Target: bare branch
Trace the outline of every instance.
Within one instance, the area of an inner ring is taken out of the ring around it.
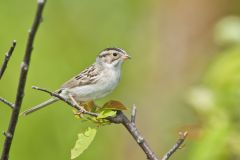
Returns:
[[[136,106],[134,104],[132,109],[131,116],[131,123],[135,124],[136,116]]]
[[[8,160],[9,156],[9,153],[11,146],[15,130],[17,124],[20,111],[24,95],[25,86],[28,73],[29,65],[32,51],[33,47],[34,39],[40,23],[42,19],[42,13],[46,1],[42,0],[39,0],[35,17],[31,30],[29,32],[27,44],[23,61],[21,67],[20,75],[17,92],[15,102],[15,106],[12,111],[11,117],[8,128],[7,133],[8,133],[13,136],[6,136],[5,139],[3,148],[1,156],[1,160]]]
[[[179,138],[172,148],[166,153],[162,159],[163,160],[168,160],[177,150],[181,148],[181,146],[184,142],[188,134],[188,133],[186,130],[184,133],[180,132],[179,134]]]
[[[51,95],[52,96],[56,97],[57,98],[58,98],[72,107],[78,110],[79,111],[80,111],[84,114],[86,114],[96,117],[99,115],[96,113],[91,112],[84,110],[83,112],[82,109],[77,103],[73,103],[70,101],[64,98],[58,94],[47,90],[47,89],[40,88],[36,86],[32,86],[32,88],[37,90],[45,92]]]
[[[0,79],[1,79],[7,67],[8,63],[15,48],[16,44],[16,40],[15,39],[12,43],[12,45],[8,51],[5,55],[5,56],[4,60],[0,69]]]
[[[0,96],[0,101],[4,103],[8,106],[13,109],[14,108],[14,104],[1,97]]]

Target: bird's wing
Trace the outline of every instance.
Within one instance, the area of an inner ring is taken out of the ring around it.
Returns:
[[[91,84],[95,84],[98,80],[99,79],[100,71],[98,67],[96,67],[96,64],[94,64],[84,70],[79,74],[68,81],[61,86],[61,88],[73,88],[77,86],[82,86]]]

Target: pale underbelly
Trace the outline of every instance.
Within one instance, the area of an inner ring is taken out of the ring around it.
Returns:
[[[64,90],[61,94],[62,95],[66,98],[69,98],[69,94],[73,95],[76,100],[79,101],[88,101],[98,99],[103,97],[107,95],[112,92],[112,91],[116,86],[118,84],[110,85],[106,85],[102,84],[104,85],[89,85],[77,87],[69,89]]]

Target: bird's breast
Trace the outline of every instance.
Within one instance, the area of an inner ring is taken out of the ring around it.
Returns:
[[[104,90],[108,91],[112,91],[118,84],[120,79],[120,72],[116,71],[106,71],[104,74],[103,72],[102,79],[98,80],[100,81],[99,83],[101,84],[101,88]]]
[[[103,71],[97,82],[94,84],[87,85],[76,87],[73,88],[69,90],[69,92],[74,94],[79,101],[87,101],[96,99],[101,98],[107,95],[112,92],[113,89],[118,85],[120,78],[120,72],[112,71]]]

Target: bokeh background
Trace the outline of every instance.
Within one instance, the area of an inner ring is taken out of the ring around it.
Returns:
[[[57,89],[62,83],[78,73],[93,62],[98,52],[107,47],[122,47],[132,56],[132,60],[124,63],[121,82],[118,88],[110,95],[96,102],[100,105],[111,99],[120,100],[129,108],[135,103],[138,109],[137,120],[137,126],[155,152],[161,157],[175,142],[179,131],[189,130],[189,136],[185,144],[184,148],[175,153],[172,159],[217,160],[235,160],[240,159],[240,130],[239,126],[240,102],[240,2],[236,0],[181,0],[177,1],[171,0],[104,0],[98,1],[78,0],[49,0],[44,11],[44,19],[37,35],[34,47],[22,110],[49,98],[46,94],[32,90],[30,86],[35,85],[53,90]],[[70,159],[70,150],[74,145],[78,133],[84,131],[89,124],[81,122],[73,116],[72,109],[60,102],[27,117],[20,117],[9,158],[15,160],[47,160],[54,159],[63,160]],[[17,39],[17,46],[3,78],[0,82],[0,95],[13,102],[14,100],[19,76],[20,64],[23,57],[27,34],[35,14],[36,0],[9,0],[0,2],[0,59],[1,62],[13,39]],[[142,160],[146,159],[144,154],[122,125],[111,125],[100,128],[94,141],[91,145],[78,159],[90,160],[94,159],[137,160]],[[0,131],[6,130],[10,116],[10,109],[1,103],[0,108]],[[0,149],[2,149],[4,137],[0,135]]]

